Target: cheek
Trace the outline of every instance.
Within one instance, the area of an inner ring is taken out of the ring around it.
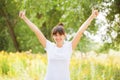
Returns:
[[[53,36],[53,40],[56,41],[58,38],[59,40],[59,37]]]
[[[62,36],[61,39],[64,40],[65,38],[65,36]]]
[[[54,41],[55,40],[59,39],[60,40],[64,40],[65,38],[65,36],[63,35],[61,36],[53,36]]]

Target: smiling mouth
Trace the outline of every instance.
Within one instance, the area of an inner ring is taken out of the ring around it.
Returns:
[[[63,40],[58,39],[60,40],[57,39],[56,41],[59,42]]]
[[[60,40],[55,40],[58,41],[62,41]]]

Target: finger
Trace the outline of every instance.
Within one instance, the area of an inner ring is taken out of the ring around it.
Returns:
[[[23,17],[23,13],[24,12],[20,11],[19,16],[21,19]]]
[[[23,14],[25,15],[26,10],[23,10]]]
[[[98,14],[98,10],[96,10],[95,13],[96,17]]]
[[[25,11],[24,10],[23,15],[25,15]]]
[[[94,8],[92,8],[92,14],[94,12]]]

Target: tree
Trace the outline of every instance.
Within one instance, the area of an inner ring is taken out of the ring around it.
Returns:
[[[107,37],[109,37],[110,37],[111,41],[110,43],[108,42],[104,43],[104,44],[100,49],[100,51],[109,51],[109,49],[113,49],[118,51],[119,49],[120,51],[120,8],[119,10],[120,6],[120,0],[116,0],[110,1],[112,0],[107,0],[102,3],[101,4],[100,10],[101,9],[105,14],[106,12],[107,25],[108,23],[107,30],[107,34],[106,35],[108,36],[103,36],[104,38],[102,39],[106,40]]]
[[[48,39],[52,40],[51,36],[50,38],[51,30],[57,23],[62,22],[65,24],[65,28],[68,34],[71,34],[77,31],[80,26],[88,17],[91,13],[91,8],[98,5],[95,5],[101,3],[102,0],[85,0],[87,1],[79,0],[42,0],[21,0],[6,0],[8,1],[1,0],[1,10],[6,10],[6,13],[8,16],[9,17],[8,20],[12,25],[10,29],[13,29],[14,32],[16,37],[16,43],[19,43],[18,48],[23,51],[24,49],[25,51],[31,49],[35,52],[42,51],[44,51],[42,47],[40,45],[35,35],[34,34],[27,26],[18,16],[19,11],[22,10],[26,10],[27,16],[30,20],[38,26],[38,27],[44,34],[47,38]],[[93,26],[96,26],[94,25],[95,21],[93,21],[91,25],[87,30],[91,33],[95,33],[96,32],[98,28]],[[84,36],[86,35],[84,35],[82,40],[81,41],[79,45],[79,47],[82,42],[83,43],[85,43],[89,48],[89,43],[87,42],[92,42]],[[9,44],[13,44],[9,41],[12,40],[14,43],[13,39],[8,38],[6,42],[8,42]],[[4,21],[0,24],[3,25],[5,21],[2,20],[2,18],[4,18],[3,14],[2,17],[0,20]],[[86,45],[85,49],[77,48],[84,51],[85,51],[87,46]],[[5,27],[4,30],[7,30],[9,25],[6,25],[6,29]],[[5,34],[3,35],[8,37],[8,35]],[[9,49],[10,47],[11,46],[6,47]],[[81,45],[82,46],[84,46],[84,44]],[[1,13],[3,12],[1,11],[0,11]],[[5,5],[5,9],[4,7]]]
[[[1,0],[0,2],[2,3],[0,3],[0,7],[2,8],[0,9],[1,22],[3,22],[3,24],[4,26],[1,26],[3,29],[6,29],[4,28],[6,26],[9,32],[15,48],[17,51],[20,51],[19,46],[18,46],[18,43],[16,39],[16,36],[14,32],[14,29],[13,28],[14,28],[14,25],[16,24],[16,20],[15,17],[13,16],[14,14],[13,10],[11,9],[11,7],[13,8],[13,7],[16,7],[14,5],[8,5],[11,4],[13,1],[4,1],[4,0]],[[3,40],[5,40],[5,36],[1,37],[1,41]],[[1,42],[1,44],[4,44],[6,41],[4,43]],[[11,13],[13,13],[12,15]],[[5,25],[4,22],[5,22]],[[10,7],[8,8],[8,7]],[[2,36],[2,35],[1,36]]]

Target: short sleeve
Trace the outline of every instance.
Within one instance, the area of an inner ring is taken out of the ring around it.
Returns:
[[[72,53],[72,42],[70,41],[66,41],[65,48],[65,50],[69,51],[68,52],[68,53]]]
[[[68,42],[67,47],[68,45],[69,49],[70,53],[72,53],[72,42],[70,42],[72,41]]]
[[[47,51],[53,46],[53,43],[48,40],[47,39],[46,46],[44,49]]]

